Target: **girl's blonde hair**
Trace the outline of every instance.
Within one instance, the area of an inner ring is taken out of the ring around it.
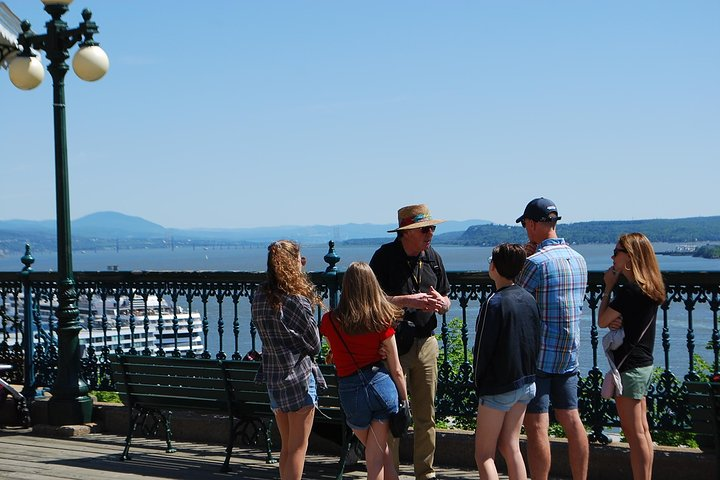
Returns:
[[[403,310],[390,303],[381,288],[372,270],[368,264],[363,262],[353,262],[344,274],[342,285],[342,294],[337,307],[334,312],[344,331],[350,334],[358,334],[384,331],[397,319],[403,317]]]
[[[637,284],[644,293],[658,304],[662,304],[666,298],[666,291],[664,282],[662,277],[654,250],[650,241],[643,233],[637,233],[622,234],[617,242],[627,251],[630,261],[630,268]]]
[[[287,295],[300,295],[305,297],[314,305],[322,305],[321,299],[318,295],[314,285],[307,275],[302,270],[300,260],[300,247],[296,242],[288,240],[280,240],[268,245],[267,270],[267,281],[262,287],[266,294],[270,305],[276,310],[280,310],[283,303],[283,297]]]

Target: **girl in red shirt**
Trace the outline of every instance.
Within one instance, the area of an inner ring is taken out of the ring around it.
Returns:
[[[407,393],[405,380],[399,359],[392,325],[396,319],[402,318],[403,311],[389,302],[368,264],[361,262],[353,262],[344,274],[341,299],[336,309],[323,315],[319,331],[328,339],[338,374],[338,389],[348,425],[365,447],[365,453],[368,479],[399,479],[387,443],[389,431],[388,416],[398,411],[398,402],[407,402]],[[381,347],[387,354],[387,367],[383,364],[380,352]]]

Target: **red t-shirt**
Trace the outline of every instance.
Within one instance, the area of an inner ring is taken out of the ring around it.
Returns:
[[[332,353],[338,376],[342,377],[350,375],[356,372],[358,367],[362,368],[382,360],[378,352],[381,342],[395,334],[395,330],[389,326],[385,331],[351,335],[344,332],[340,324],[335,318],[331,318],[332,312],[327,312],[322,318],[319,332],[328,339]],[[346,349],[345,343],[352,354],[352,358]],[[342,336],[342,341],[338,336],[338,331]],[[330,322],[334,322],[335,329]]]

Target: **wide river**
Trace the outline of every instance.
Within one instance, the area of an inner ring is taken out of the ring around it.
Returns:
[[[73,266],[76,271],[91,271],[106,270],[110,265],[122,271],[131,270],[209,270],[232,271],[265,271],[267,250],[263,247],[255,248],[178,248],[173,249],[138,249],[86,251],[74,251],[73,256]],[[434,245],[440,254],[448,271],[476,270],[487,271],[487,259],[493,247],[477,247]],[[665,271],[720,271],[720,260],[680,256],[658,255],[661,269]],[[612,244],[591,244],[573,246],[585,257],[590,271],[606,270],[611,264]],[[369,261],[378,245],[346,246],[336,246],[336,253],[342,258],[337,268],[342,271],[353,261]],[[307,268],[311,271],[324,270],[327,265],[322,258],[328,251],[328,246],[306,246],[302,253],[308,260]],[[32,252],[35,259],[33,266],[34,271],[54,270],[58,267],[55,252]],[[20,252],[0,258],[0,271],[18,271],[22,269],[20,258],[24,252]],[[674,250],[677,244],[657,243],[655,247],[657,252]]]

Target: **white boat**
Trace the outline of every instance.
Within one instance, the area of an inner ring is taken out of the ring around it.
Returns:
[[[146,301],[137,295],[132,301],[126,296],[108,298],[104,301],[96,295],[90,300],[85,296],[80,296],[77,304],[81,329],[79,333],[79,338],[83,356],[87,356],[91,346],[96,355],[106,347],[110,353],[121,347],[125,353],[133,348],[141,354],[148,348],[153,355],[161,348],[167,355],[177,350],[184,356],[190,349],[197,354],[204,352],[202,336],[202,321],[199,312],[186,312],[180,305],[174,308],[163,299],[159,301],[156,296],[149,296]],[[52,301],[46,298],[41,299],[37,306],[41,320],[41,330],[37,332],[37,324],[33,327],[36,341],[57,339],[57,332],[50,329],[50,320],[57,329],[56,310],[58,306],[57,298],[53,297]],[[18,305],[18,316],[22,316],[23,298],[20,294],[17,303],[10,296],[6,314],[11,318],[15,316],[14,305]],[[14,335],[10,335],[8,339],[9,343],[14,343]]]

